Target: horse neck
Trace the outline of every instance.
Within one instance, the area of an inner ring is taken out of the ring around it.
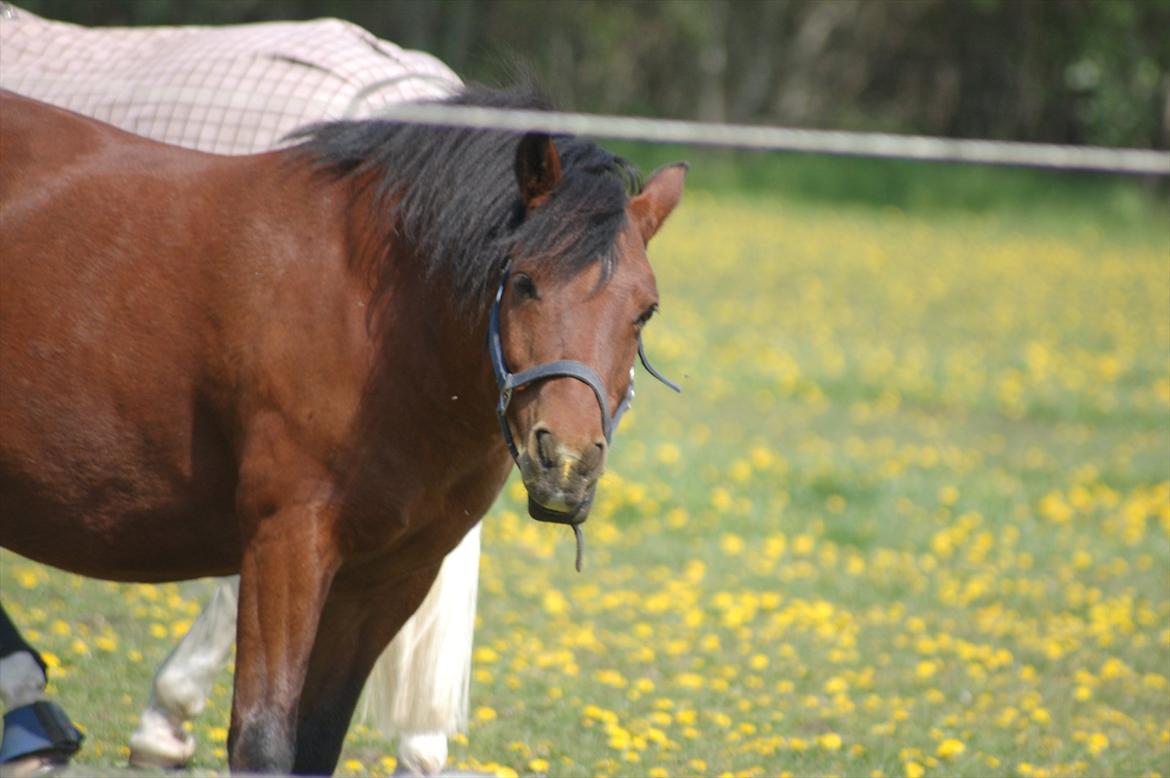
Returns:
[[[488,310],[470,316],[458,305],[448,285],[440,278],[426,278],[422,263],[405,242],[370,241],[363,224],[354,231],[369,253],[358,258],[353,269],[372,280],[370,327],[376,344],[376,361],[370,389],[400,410],[393,421],[399,431],[412,431],[419,447],[415,454],[424,456],[428,451],[448,460],[456,448],[477,459],[506,457],[494,411],[498,396],[487,349]],[[371,211],[351,208],[354,218]]]
[[[496,391],[486,347],[487,316],[471,325],[458,314],[441,284],[428,282],[405,251],[394,251],[387,259],[397,264],[374,289],[372,325],[374,364],[356,424],[357,444],[341,469],[350,480],[345,488],[351,546],[374,561],[374,570],[405,564],[402,543],[407,542],[413,564],[437,549],[443,553],[453,547],[466,530],[483,516],[501,489],[512,466],[495,417]]]

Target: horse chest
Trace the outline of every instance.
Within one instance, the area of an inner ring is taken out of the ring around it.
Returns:
[[[481,457],[474,463],[453,462],[444,470],[417,467],[384,474],[361,491],[365,498],[349,503],[355,509],[344,520],[343,534],[349,547],[357,557],[371,550],[389,553],[417,563],[437,561],[454,548],[470,528],[483,518],[504,485],[512,463],[502,451],[495,456]]]

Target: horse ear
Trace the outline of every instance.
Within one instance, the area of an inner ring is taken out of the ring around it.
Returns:
[[[545,202],[561,178],[561,166],[559,156],[551,136],[545,133],[532,132],[525,135],[519,142],[515,162],[515,172],[521,195],[528,209],[537,208]]]
[[[648,242],[657,232],[665,220],[681,200],[685,178],[689,167],[684,161],[665,166],[654,172],[644,186],[642,192],[631,199],[629,207],[630,212],[642,236],[644,242]]]

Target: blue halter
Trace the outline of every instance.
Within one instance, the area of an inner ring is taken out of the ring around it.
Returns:
[[[500,305],[510,272],[506,267],[491,308],[488,335],[488,348],[499,391],[497,414],[504,439],[514,460],[519,464],[519,453],[505,415],[515,390],[529,384],[555,377],[570,377],[585,383],[593,392],[600,408],[603,433],[608,444],[621,418],[629,407],[634,396],[634,367],[630,368],[630,383],[628,391],[611,417],[603,381],[595,370],[580,362],[566,359],[553,361],[516,373],[509,372],[504,359],[500,331]],[[676,392],[681,392],[681,388],[658,372],[647,360],[640,335],[638,341],[638,355],[644,367],[650,374]]]
[[[622,416],[629,407],[634,396],[634,367],[630,368],[630,384],[627,392],[611,417],[603,381],[596,371],[581,362],[566,359],[549,362],[515,373],[510,372],[505,364],[500,332],[500,307],[510,270],[505,266],[500,284],[491,307],[488,334],[488,349],[499,392],[499,397],[496,410],[504,440],[514,460],[519,466],[519,453],[506,417],[506,413],[515,390],[529,384],[555,377],[571,377],[589,386],[598,402],[605,439],[609,443]],[[583,540],[579,525],[585,521],[584,510],[574,514],[559,514],[548,512],[541,516],[535,516],[536,520],[571,525],[577,541],[576,569],[580,572]],[[638,355],[643,365],[650,374],[675,391],[681,393],[681,388],[658,372],[647,360],[640,335],[638,341]]]

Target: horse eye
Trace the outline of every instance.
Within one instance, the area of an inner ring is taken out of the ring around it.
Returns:
[[[647,323],[658,309],[658,304],[656,303],[647,308],[636,320],[636,325],[639,329]]]
[[[538,298],[537,291],[534,283],[528,275],[521,273],[517,273],[513,278],[512,285],[516,294],[523,298]]]

